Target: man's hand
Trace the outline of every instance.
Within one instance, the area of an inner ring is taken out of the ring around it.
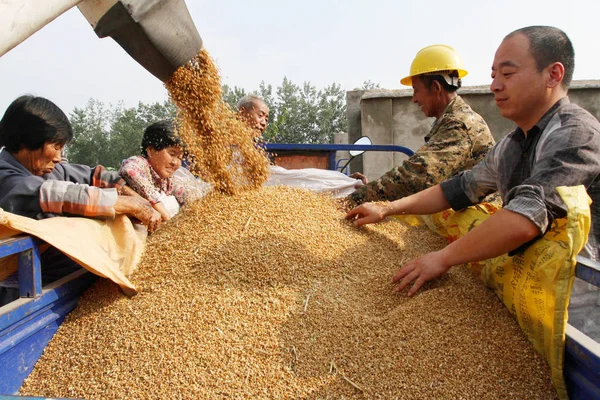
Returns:
[[[355,218],[354,225],[358,227],[367,224],[376,223],[381,221],[388,215],[389,207],[386,203],[365,203],[349,211],[346,216],[346,219],[350,219]]]
[[[363,185],[366,185],[368,182],[368,180],[366,176],[359,172],[355,172],[348,176],[351,178],[357,179],[361,180]]]
[[[139,219],[142,223],[148,227],[148,231],[152,232],[160,226],[161,221],[161,217],[160,213],[156,211],[148,201],[138,196],[119,196],[114,206],[116,214],[125,214]]]
[[[425,282],[438,277],[447,272],[451,266],[445,262],[442,254],[444,249],[426,254],[418,258],[403,264],[402,268],[393,276],[392,283],[400,283],[395,291],[402,291],[409,283],[415,281],[407,295],[412,296],[416,293]]]

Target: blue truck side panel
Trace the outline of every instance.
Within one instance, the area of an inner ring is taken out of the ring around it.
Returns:
[[[68,313],[74,309],[81,293],[95,281],[98,277],[82,269],[45,287],[40,296],[32,299],[22,298],[0,308],[0,394],[16,394],[21,386],[23,381],[29,374],[50,340]]]

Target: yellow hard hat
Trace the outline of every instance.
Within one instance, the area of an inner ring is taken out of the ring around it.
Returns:
[[[466,76],[468,72],[464,70],[462,60],[456,51],[450,46],[440,44],[436,44],[421,49],[417,54],[411,65],[410,71],[410,75],[402,79],[400,83],[408,86],[412,86],[412,77],[423,74],[430,74],[436,72],[446,72],[457,71],[459,78]]]

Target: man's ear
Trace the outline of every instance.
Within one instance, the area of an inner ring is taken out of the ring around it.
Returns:
[[[434,92],[439,95],[442,91],[442,87],[441,83],[437,81],[432,81]]]
[[[557,86],[561,85],[564,78],[564,68],[563,64],[559,62],[556,62],[547,67],[547,79],[548,79],[547,83],[548,87],[553,88]]]

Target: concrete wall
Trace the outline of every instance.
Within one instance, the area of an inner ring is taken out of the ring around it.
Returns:
[[[361,98],[366,91],[362,90],[355,90],[346,92],[346,100],[348,120],[348,128],[347,143],[354,143],[361,135]],[[351,171],[363,171],[363,156],[359,155],[350,162],[349,167]]]
[[[424,142],[424,137],[429,131],[435,118],[426,118],[417,105],[412,103],[412,89],[402,90],[388,90],[379,89],[366,91],[349,91],[346,95],[349,124],[348,143],[352,143],[361,136],[369,136],[374,144],[404,145],[416,151]],[[468,104],[485,119],[495,139],[499,140],[515,128],[514,123],[500,115],[488,86],[463,87],[458,92]],[[372,152],[368,152],[358,157],[350,164],[351,170],[363,172],[370,180],[376,179],[395,165],[399,164],[407,157],[403,154]],[[586,109],[600,120],[600,80],[592,81],[574,81],[569,91],[570,100]]]
[[[336,151],[336,166],[343,167],[350,158],[349,151]],[[349,136],[347,132],[338,132],[340,133],[334,134],[333,141],[334,144],[346,144],[349,142],[348,138]]]

